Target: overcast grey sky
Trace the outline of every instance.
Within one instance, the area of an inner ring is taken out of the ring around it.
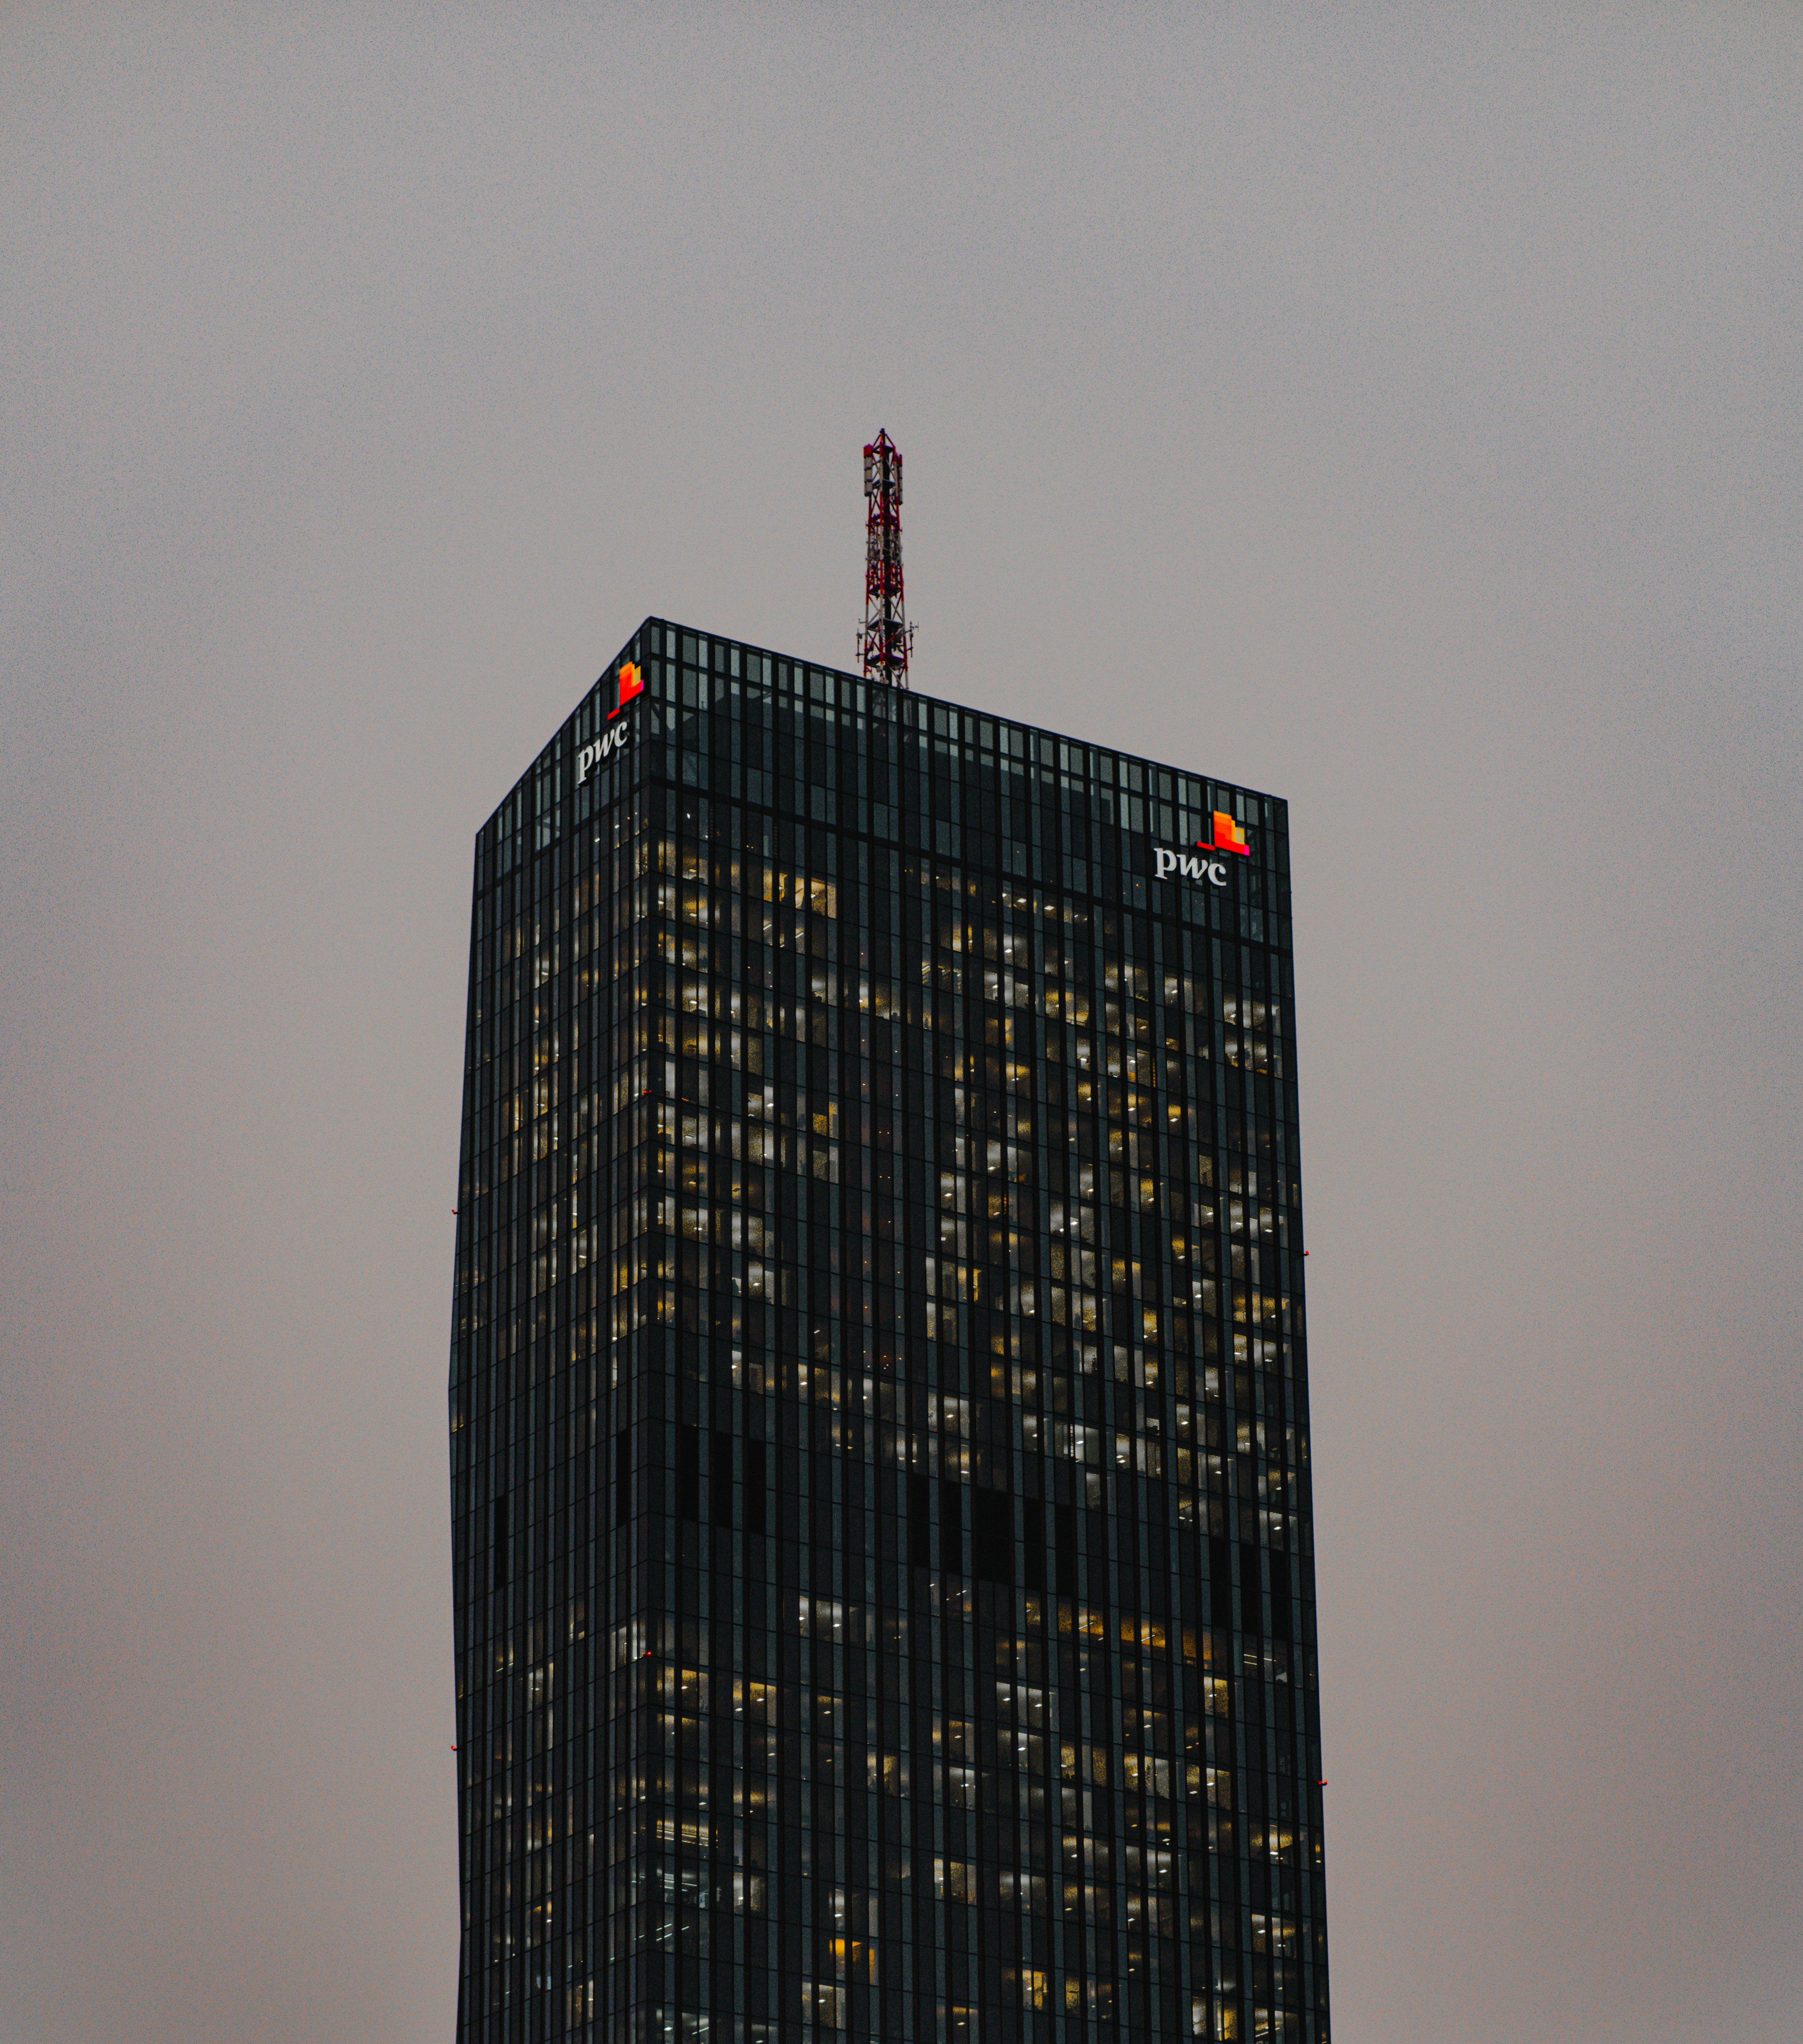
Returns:
[[[1292,801],[1336,2044],[1789,2044],[1800,2034],[1799,656],[1803,654],[1803,16],[1793,6],[844,9],[13,7],[0,24],[0,2044],[445,2044],[457,1938],[444,1410],[464,966],[472,832],[628,633],[649,612],[849,665],[862,604],[859,448],[886,425],[903,449],[917,682],[936,693],[1282,793]]]

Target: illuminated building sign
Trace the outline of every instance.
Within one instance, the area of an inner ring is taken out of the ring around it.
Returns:
[[[1213,815],[1213,834],[1211,844],[1205,845],[1198,840],[1199,848],[1224,851],[1249,856],[1249,848],[1244,829],[1228,813],[1216,809]]]
[[[1162,846],[1154,846],[1155,878],[1176,877],[1203,882],[1217,887],[1225,887],[1227,868],[1219,860],[1196,855],[1224,851],[1249,857],[1250,850],[1245,831],[1228,813],[1217,810],[1212,813],[1212,839],[1198,839],[1194,852],[1182,852]]]
[[[628,661],[618,670],[618,694],[616,706],[607,713],[612,728],[604,732],[596,742],[580,747],[575,784],[582,786],[591,769],[599,766],[627,743],[631,728],[630,724],[612,723],[644,690],[643,672],[636,664]]]
[[[631,701],[643,692],[644,683],[641,669],[635,663],[629,662],[622,665],[618,674],[618,697],[616,706],[609,714],[610,720],[618,716]]]
[[[1160,846],[1154,847],[1155,878],[1163,878],[1173,876],[1208,882],[1217,888],[1226,886],[1226,868],[1220,863]]]

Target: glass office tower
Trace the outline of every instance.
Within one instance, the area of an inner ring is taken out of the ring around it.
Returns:
[[[463,1908],[459,2040],[628,2039],[643,2044],[1032,2044],[1328,2036],[1294,1017],[1285,805],[1188,773],[653,620],[647,621],[477,836],[451,1391]]]

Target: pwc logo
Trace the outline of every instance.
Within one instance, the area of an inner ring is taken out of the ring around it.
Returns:
[[[1205,880],[1214,887],[1225,887],[1227,868],[1220,860],[1195,855],[1212,851],[1225,851],[1249,857],[1249,847],[1244,829],[1228,813],[1217,811],[1212,814],[1212,839],[1198,839],[1194,852],[1186,853],[1155,845],[1155,878],[1179,877],[1198,881]]]
[[[1228,851],[1249,857],[1249,847],[1244,829],[1228,813],[1215,810],[1213,813],[1213,845],[1204,845],[1202,840],[1198,840],[1198,847]]]
[[[1197,880],[1205,879],[1216,888],[1226,886],[1226,868],[1222,863],[1159,846],[1154,847],[1155,879],[1174,876]]]
[[[615,707],[608,713],[609,728],[593,743],[582,747],[579,754],[576,786],[582,786],[590,771],[626,744],[632,732],[630,724],[613,723],[631,701],[643,693],[644,682],[641,670],[636,664],[629,662],[621,666],[617,675],[617,699]]]
[[[642,693],[644,686],[642,673],[637,664],[629,662],[622,665],[618,675],[618,695],[616,707],[609,713],[609,720],[617,717],[632,699]]]

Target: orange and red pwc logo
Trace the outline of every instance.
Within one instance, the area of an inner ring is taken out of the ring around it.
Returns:
[[[1213,813],[1213,838],[1208,840],[1198,840],[1198,848],[1224,851],[1249,856],[1249,847],[1244,829],[1228,813],[1215,810]]]
[[[618,671],[618,698],[615,706],[608,713],[607,721],[610,728],[598,735],[594,743],[582,747],[577,761],[576,786],[582,786],[590,770],[605,763],[609,756],[623,747],[632,736],[632,725],[629,723],[617,724],[613,722],[631,701],[643,692],[644,684],[641,671],[635,663],[627,662]]]
[[[1227,867],[1218,859],[1195,855],[1224,851],[1248,857],[1250,849],[1246,832],[1228,813],[1215,811],[1212,818],[1212,836],[1197,839],[1194,852],[1185,854],[1160,846],[1154,846],[1154,877],[1160,879],[1174,876],[1205,882],[1217,889],[1227,886]]]
[[[618,673],[618,696],[616,707],[608,713],[609,719],[618,716],[631,701],[643,692],[644,682],[641,671],[637,664],[629,662],[622,665]]]

